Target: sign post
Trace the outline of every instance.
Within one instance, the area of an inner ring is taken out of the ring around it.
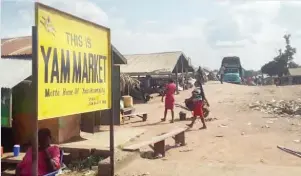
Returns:
[[[33,124],[32,128],[33,128],[32,147],[32,175],[37,176],[38,176],[38,115],[37,117],[38,103],[37,99],[38,97],[37,93],[38,88],[37,85],[38,71],[37,48],[37,40],[38,42],[37,35],[37,30],[36,26],[33,26],[32,29],[32,86],[33,94],[32,94],[34,99],[33,108],[34,106],[33,115]]]
[[[45,5],[35,2],[35,27],[33,27],[33,76],[33,82],[35,86],[36,102],[36,121],[53,118],[62,117],[69,115],[78,114],[108,109],[112,109],[112,80],[111,82],[112,72],[111,45],[110,38],[110,29],[74,16]],[[37,171],[37,145],[37,122],[36,124],[33,147],[33,171]],[[114,154],[114,147],[110,147],[113,156]],[[114,137],[112,130],[110,137]],[[111,123],[110,129],[113,130],[113,128]],[[110,139],[111,145],[114,140]]]

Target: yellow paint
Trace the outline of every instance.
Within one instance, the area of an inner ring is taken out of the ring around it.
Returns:
[[[38,39],[37,50],[38,54],[38,118],[39,120],[52,118],[81,113],[107,109],[111,109],[111,58],[110,29],[93,24],[41,4],[36,3],[36,23]],[[78,66],[80,61],[81,67],[74,68],[74,66]],[[55,60],[57,54],[57,62]],[[69,63],[67,60],[69,55]],[[47,65],[47,57],[49,59]]]
[[[133,98],[131,96],[127,95],[126,95],[122,97],[123,99],[125,109],[126,108],[133,107]]]

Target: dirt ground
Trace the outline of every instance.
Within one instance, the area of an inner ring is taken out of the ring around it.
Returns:
[[[249,109],[248,104],[260,100],[266,100],[279,99],[288,100],[300,97],[301,91],[301,86],[290,86],[280,87],[272,86],[256,87],[227,84],[220,84],[216,82],[210,82],[205,85],[205,92],[210,104],[210,117],[218,119],[207,123],[208,130],[199,130],[201,123],[200,121],[196,123],[195,127],[186,133],[187,146],[170,149],[164,158],[154,160],[150,159],[138,158],[117,173],[120,176],[144,175],[165,176],[182,176],[186,175],[193,176],[198,176],[202,174],[213,175],[230,176],[234,175],[245,176],[257,175],[258,176],[268,175],[279,176],[297,176],[301,175],[301,158],[289,154],[277,149],[278,145],[301,151],[301,143],[293,140],[301,140],[301,117],[295,118],[278,117]],[[183,127],[190,121],[178,121],[172,124],[168,122],[161,123],[159,122],[163,115],[164,104],[160,102],[160,97],[155,97],[147,104],[136,105],[138,111],[145,111],[149,113],[149,117],[147,122],[140,122],[140,119],[133,120],[124,126],[131,128],[139,127],[147,129],[146,133],[138,139],[131,143],[134,143],[148,139],[154,136],[177,127]],[[176,96],[176,102],[181,104],[190,94],[191,90],[182,92]],[[177,107],[175,113],[177,120],[179,111],[185,111]],[[172,138],[166,141],[168,145],[173,145]],[[147,147],[142,150],[142,153],[151,149]],[[188,117],[191,114],[187,112]]]

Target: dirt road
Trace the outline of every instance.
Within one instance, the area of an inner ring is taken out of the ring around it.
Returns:
[[[207,123],[208,130],[199,130],[201,123],[197,123],[193,129],[186,133],[187,146],[175,148],[168,151],[165,158],[152,160],[142,158],[138,158],[117,174],[121,176],[134,175],[175,176],[199,176],[202,174],[221,176],[229,175],[250,176],[262,176],[266,175],[281,176],[297,176],[301,175],[301,158],[288,154],[279,150],[276,146],[280,145],[301,151],[301,144],[294,141],[295,140],[301,139],[301,118],[293,118],[277,117],[259,112],[254,111],[249,109],[248,104],[258,100],[264,100],[281,99],[288,100],[300,97],[300,86],[277,87],[273,86],[263,87],[252,87],[228,84],[220,84],[213,82],[205,85],[205,91],[211,105],[210,109],[211,111],[210,117],[218,119]],[[167,131],[176,127],[182,127],[189,122],[178,122],[171,124],[169,122],[159,123],[163,113],[164,104],[160,102],[159,97],[155,97],[149,104],[137,105],[137,109],[142,109],[149,112],[149,120],[146,122],[134,122],[126,126],[131,127],[140,127],[148,129],[146,134],[142,136],[135,142],[144,140],[150,137]],[[182,92],[176,98],[176,102],[183,102],[185,98],[189,96],[191,90]],[[176,116],[178,119],[178,112],[183,110],[176,108]],[[173,145],[173,141],[170,139],[167,144]],[[149,147],[142,150],[149,151]]]

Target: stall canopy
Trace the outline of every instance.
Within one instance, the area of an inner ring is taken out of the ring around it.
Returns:
[[[10,59],[2,59],[4,58],[0,59],[0,87],[3,88],[12,88],[27,78],[31,76],[32,69],[32,65],[31,60]]]
[[[29,60],[4,59],[3,59],[0,59],[0,88],[1,106],[0,110],[1,118],[1,126],[4,127],[10,127],[11,125],[11,93],[10,89],[11,89],[18,84],[30,76],[32,71],[31,66],[31,61]]]
[[[186,70],[191,71],[193,70],[191,64],[190,66],[189,60],[182,51],[176,51],[174,52],[164,52],[160,53],[142,54],[124,55],[127,60],[127,64],[120,67],[122,72],[133,76],[134,75],[159,75],[166,74],[168,75],[174,73],[181,73],[181,72]]]

